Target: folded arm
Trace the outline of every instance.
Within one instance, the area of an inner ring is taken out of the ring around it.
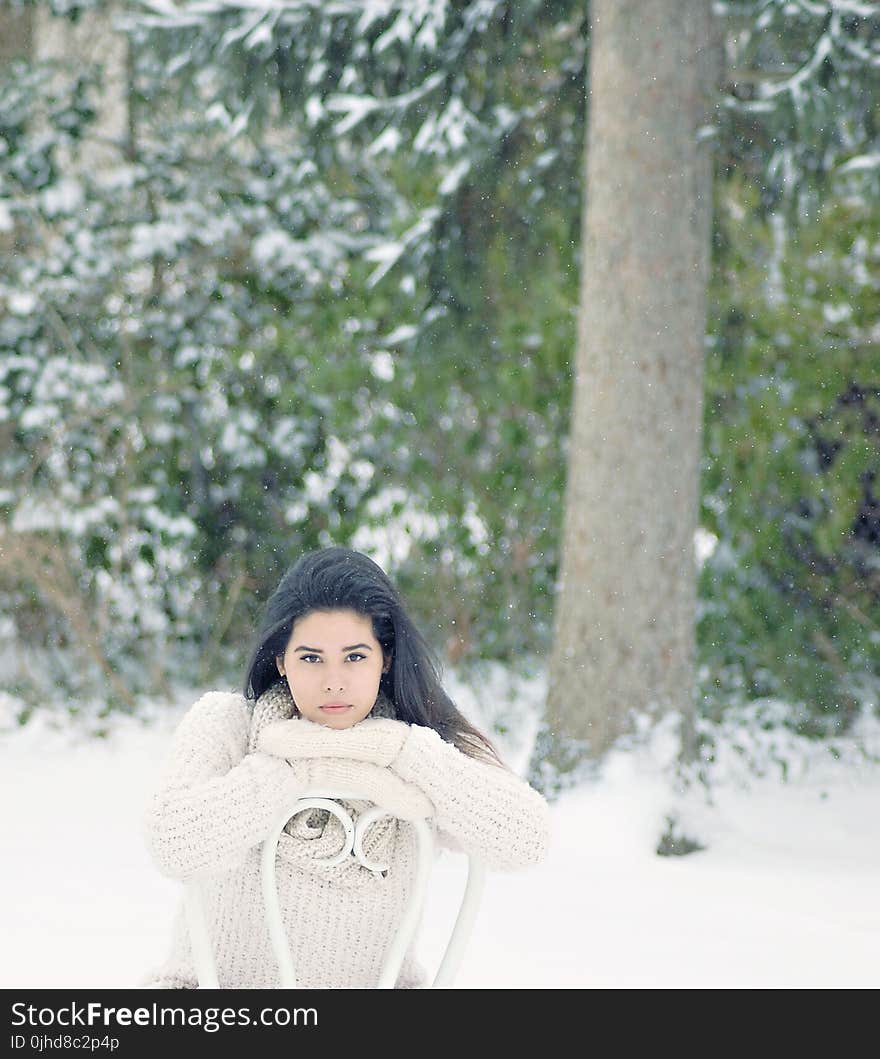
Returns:
[[[368,717],[349,728],[337,730],[300,717],[273,722],[261,731],[258,741],[258,749],[289,760],[325,758],[329,757],[369,763],[387,767],[400,751],[408,734],[409,726],[403,722],[386,718]]]
[[[260,733],[259,749],[295,761],[332,758],[352,762],[373,762],[422,792],[433,808],[433,815],[441,844],[480,857],[489,867],[502,870],[523,867],[539,862],[544,856],[550,840],[550,810],[543,796],[504,767],[470,758],[444,739],[433,729],[389,719],[369,717],[350,728],[339,731],[299,718],[277,722]]]
[[[522,779],[502,766],[468,757],[429,727],[411,725],[406,740],[390,767],[402,779],[419,787],[434,804],[434,816],[438,829],[452,840],[451,847],[479,858],[492,870],[512,870],[536,864],[545,856],[551,837],[551,823],[549,806],[543,796]]]
[[[293,765],[308,766],[311,784],[328,792],[352,790],[403,819],[429,818],[434,814],[431,801],[418,786],[406,782],[387,767],[406,739],[409,725],[386,718],[369,718],[347,729],[335,730],[300,717],[269,724],[259,735],[257,750],[288,760]]]
[[[246,754],[250,714],[242,698],[231,694],[212,692],[199,699],[184,717],[174,735],[171,752],[160,784],[149,802],[144,821],[148,848],[162,873],[183,880],[201,873],[225,870],[241,862],[248,850],[263,840],[285,805],[307,788],[310,779],[306,762],[289,762],[261,752]]]

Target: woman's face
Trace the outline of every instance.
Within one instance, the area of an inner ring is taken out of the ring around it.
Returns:
[[[381,675],[390,668],[390,659],[385,660],[381,646],[374,636],[371,619],[354,611],[345,610],[313,611],[295,622],[284,655],[276,659],[279,672],[286,677],[294,701],[301,715],[307,719],[335,729],[349,728],[365,718],[375,704]]]

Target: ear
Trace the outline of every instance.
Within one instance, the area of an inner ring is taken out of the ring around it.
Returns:
[[[276,666],[280,675],[283,676],[285,675],[283,665],[282,656],[276,656]]]
[[[390,669],[392,661],[392,656],[388,655],[385,659],[382,670],[383,674],[388,673]]]

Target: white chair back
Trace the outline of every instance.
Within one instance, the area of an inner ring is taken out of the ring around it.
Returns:
[[[350,855],[371,871],[382,872],[387,866],[366,860],[363,850],[363,838],[369,826],[382,816],[395,814],[377,805],[361,813],[355,822],[338,800],[363,799],[356,791],[316,789],[302,794],[279,814],[262,847],[261,882],[267,928],[280,971],[280,988],[297,988],[296,971],[281,917],[275,870],[276,853],[281,834],[291,818],[308,809],[323,808],[336,816],[342,824],[346,840],[341,851],[325,861],[329,865],[339,864]],[[425,901],[434,852],[433,839],[425,819],[411,819],[417,842],[417,863],[415,880],[398,929],[384,960],[377,988],[394,988],[406,953],[413,939]],[[475,856],[469,856],[467,881],[451,935],[430,988],[450,987],[459,967],[473,926],[485,880],[485,867]],[[205,913],[201,878],[187,881],[185,888],[185,907],[191,947],[200,988],[219,988],[219,982]]]

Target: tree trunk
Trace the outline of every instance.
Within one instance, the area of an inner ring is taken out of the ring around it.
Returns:
[[[14,9],[3,5],[0,9],[0,63],[4,64],[13,60],[31,58],[33,49],[33,8]]]
[[[125,34],[115,28],[114,21],[120,13],[121,4],[116,3],[103,5],[93,10],[85,10],[76,21],[56,15],[44,4],[35,9],[34,30],[34,58],[40,61],[61,61],[82,66],[92,62],[100,63],[102,71],[101,91],[96,100],[97,117],[81,150],[81,163],[90,171],[107,170],[117,166],[125,157],[129,139],[130,71],[128,63],[128,42]],[[62,155],[68,172],[75,174],[80,166]]]
[[[673,709],[683,716],[686,745],[691,740],[694,700],[695,553],[702,425],[702,373],[709,260],[712,177],[711,151],[704,127],[709,119],[722,55],[713,38],[709,0],[592,0],[581,290],[561,567],[557,585],[554,644],[549,666],[547,716],[535,753],[531,779],[548,791],[574,781],[580,766],[600,757],[630,725],[631,712],[656,717]]]

